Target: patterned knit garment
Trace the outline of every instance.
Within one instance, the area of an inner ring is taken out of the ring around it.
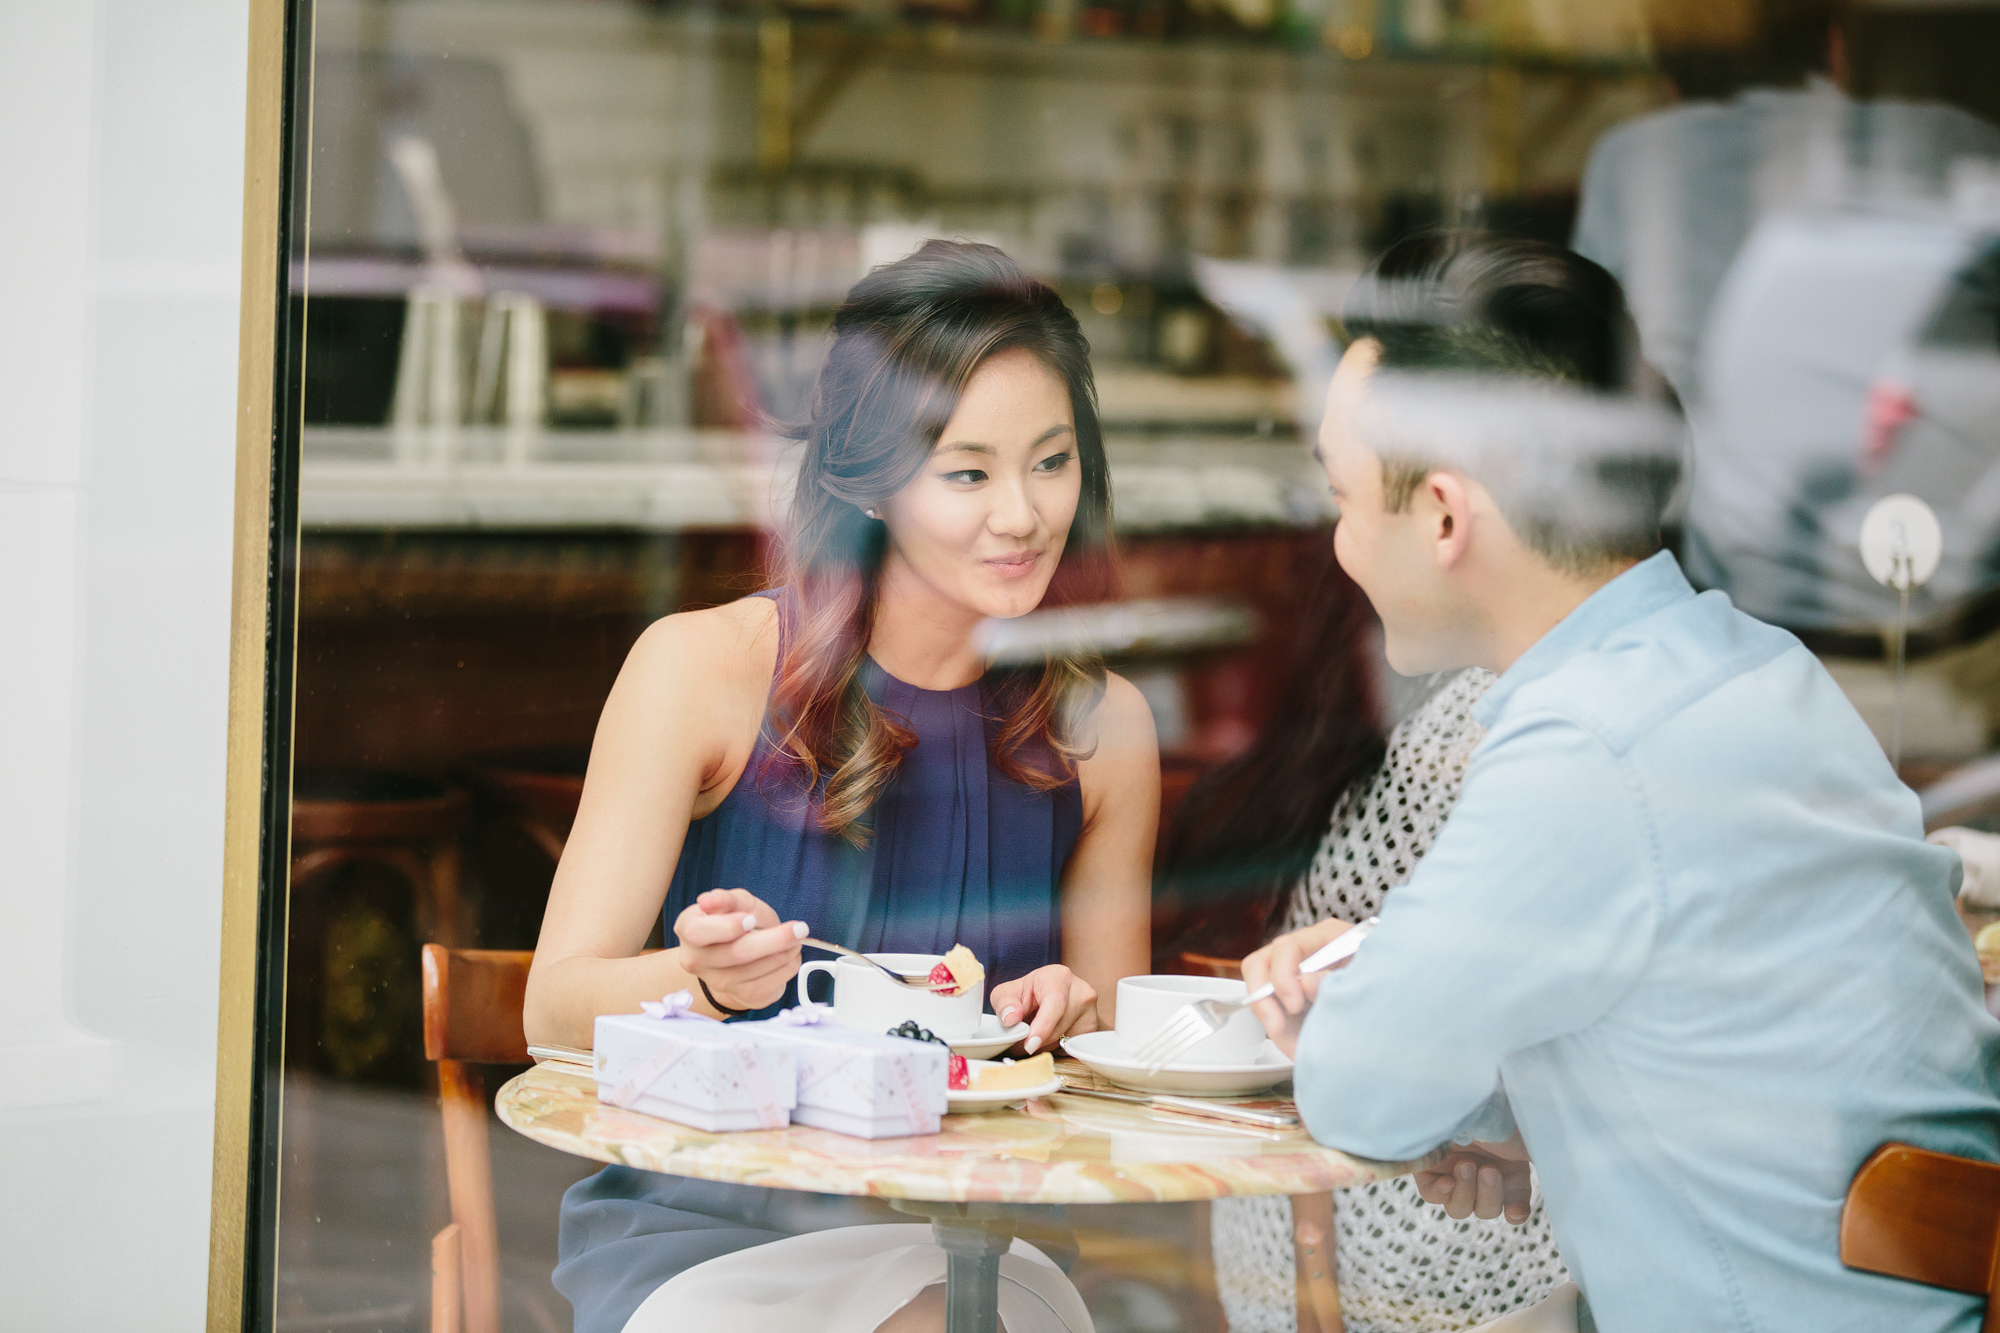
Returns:
[[[1335,1192],[1337,1275],[1347,1333],[1408,1333],[1466,1329],[1542,1299],[1568,1278],[1543,1209],[1538,1185],[1526,1224],[1449,1218],[1442,1208],[1421,1200],[1409,1175]],[[1392,732],[1383,765],[1371,779],[1342,795],[1307,875],[1293,892],[1282,928],[1288,932],[1330,917],[1357,922],[1379,913],[1386,892],[1408,880],[1457,799],[1471,753],[1483,735],[1471,709],[1496,678],[1486,671],[1470,670],[1445,677],[1423,704]],[[1212,1207],[1212,1238],[1218,1286],[1231,1333],[1298,1333],[1291,1203],[1284,1196],[1218,1200]]]

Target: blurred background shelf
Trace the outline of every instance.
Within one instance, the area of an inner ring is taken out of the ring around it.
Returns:
[[[301,522],[306,531],[373,530],[621,531],[662,533],[769,528],[780,516],[791,486],[790,444],[772,437],[725,431],[510,431],[497,427],[404,431],[388,427],[320,428],[305,431],[300,501]],[[1126,533],[1251,526],[1305,526],[1330,520],[1333,512],[1323,476],[1295,439],[1184,434],[1175,437],[1111,436],[1107,439],[1118,525]],[[1217,417],[1276,401],[1259,389],[1209,400]]]

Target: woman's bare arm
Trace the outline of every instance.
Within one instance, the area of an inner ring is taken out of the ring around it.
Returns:
[[[1105,695],[1087,723],[1086,742],[1096,745],[1091,758],[1079,764],[1084,827],[1065,869],[1061,892],[1064,961],[996,984],[988,996],[1003,1026],[1027,1018],[1032,1025],[1021,1046],[1029,1055],[1071,1033],[1091,1032],[1112,1023],[1117,980],[1146,971],[1150,953],[1151,862],[1158,818],[1159,765],[1150,710],[1136,688],[1120,677],[1110,676]]]
[[[1062,891],[1063,956],[1068,966],[1096,990],[1098,1014],[1106,1027],[1113,1021],[1117,980],[1150,970],[1151,872],[1159,816],[1160,766],[1151,710],[1135,685],[1114,673],[1092,720],[1096,751],[1080,765],[1085,827],[1066,867]]]
[[[527,990],[525,1024],[530,1042],[588,1047],[597,1014],[637,1011],[639,1001],[692,986],[697,971],[731,1007],[756,1007],[774,1000],[798,965],[797,939],[768,906],[743,891],[707,894],[675,924],[679,943],[663,951],[641,954],[652,923],[659,915],[691,820],[714,809],[746,766],[762,716],[775,650],[775,607],[766,599],[748,599],[722,608],[668,617],[649,628],[632,650],[607,700],[597,729],[578,815],[553,882]]]

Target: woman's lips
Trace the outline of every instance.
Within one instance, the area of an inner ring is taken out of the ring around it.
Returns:
[[[1018,578],[1031,572],[1040,561],[1041,552],[1023,552],[1007,556],[987,559],[983,563],[1003,578]]]

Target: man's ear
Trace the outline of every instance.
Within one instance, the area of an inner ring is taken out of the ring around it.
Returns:
[[[1435,556],[1440,569],[1450,569],[1460,561],[1469,547],[1473,510],[1471,490],[1464,478],[1452,472],[1434,471],[1425,480],[1422,493],[1429,502]]]

